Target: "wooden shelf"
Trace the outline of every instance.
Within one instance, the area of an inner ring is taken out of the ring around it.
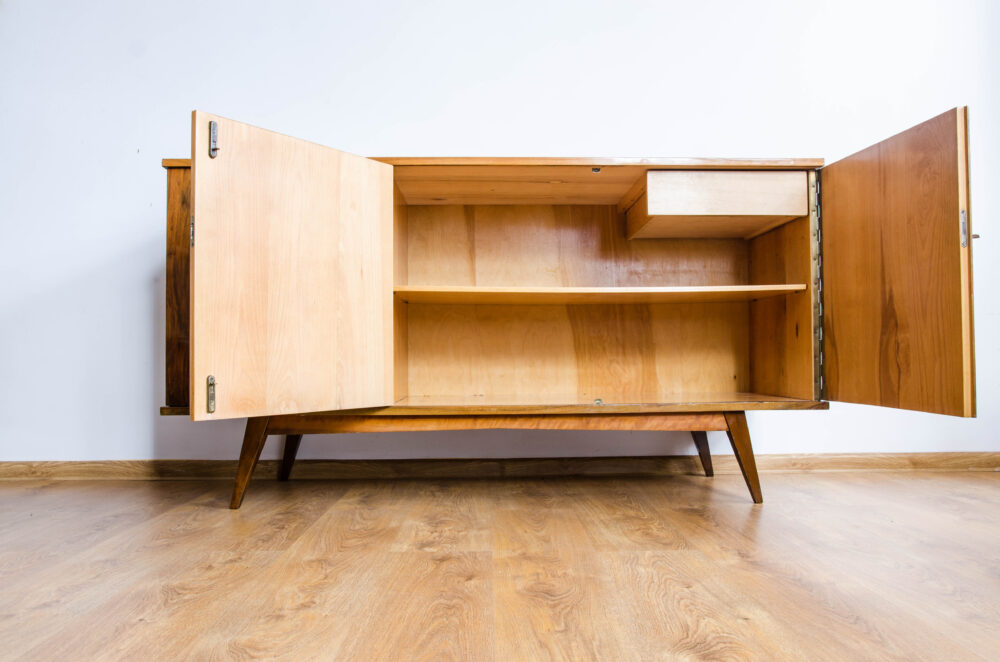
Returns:
[[[669,398],[658,397],[621,399],[607,394],[562,394],[542,393],[502,395],[497,394],[460,396],[434,395],[411,395],[401,399],[389,407],[366,410],[368,415],[491,414],[634,414],[790,409],[828,409],[828,402],[800,399],[748,392],[683,393]]]
[[[778,296],[805,291],[807,286],[803,284],[780,284],[776,285],[747,285],[680,287],[480,287],[468,286],[401,286],[395,288],[395,296],[399,300],[412,303],[467,304],[590,304],[675,303],[718,302],[750,300]]]

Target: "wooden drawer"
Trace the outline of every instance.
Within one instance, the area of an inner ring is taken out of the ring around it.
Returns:
[[[648,171],[645,175],[645,186],[638,200],[627,212],[627,235],[629,239],[652,238],[750,238],[791,220],[808,214],[808,184],[806,171]]]

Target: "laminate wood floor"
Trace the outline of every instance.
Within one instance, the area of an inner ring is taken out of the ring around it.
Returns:
[[[1000,473],[846,472],[764,475],[765,505],[751,504],[740,476],[697,477],[277,482],[255,481],[241,511],[229,511],[229,482],[0,481],[0,660],[218,660],[231,659],[346,660],[609,660],[995,660],[1000,658]]]

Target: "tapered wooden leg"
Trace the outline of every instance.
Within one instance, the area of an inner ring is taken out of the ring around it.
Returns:
[[[752,497],[754,503],[762,503],[762,495],[756,465],[745,415],[743,411],[724,413],[728,428],[727,433],[740,468]]]
[[[254,417],[248,419],[236,475],[230,508],[236,509],[240,507],[247,487],[262,450],[267,437],[268,417]]]
[[[279,481],[288,481],[302,438],[302,434],[290,434],[285,436],[283,456],[278,476]]]
[[[692,431],[691,433],[702,463],[706,476],[712,477],[714,474],[707,436],[707,433],[703,431]]]

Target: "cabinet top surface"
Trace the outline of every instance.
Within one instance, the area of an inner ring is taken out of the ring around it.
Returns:
[[[395,166],[576,166],[599,167],[627,166],[648,169],[751,169],[808,170],[819,168],[825,164],[823,159],[792,158],[786,159],[737,159],[699,158],[585,157],[371,157],[375,160]],[[163,158],[162,167],[190,167],[190,158]]]
[[[786,159],[736,159],[671,157],[673,158],[609,157],[372,157],[376,160],[395,166],[590,166],[594,167],[631,166],[664,169],[813,169],[822,167],[824,163],[823,159],[790,158]]]

